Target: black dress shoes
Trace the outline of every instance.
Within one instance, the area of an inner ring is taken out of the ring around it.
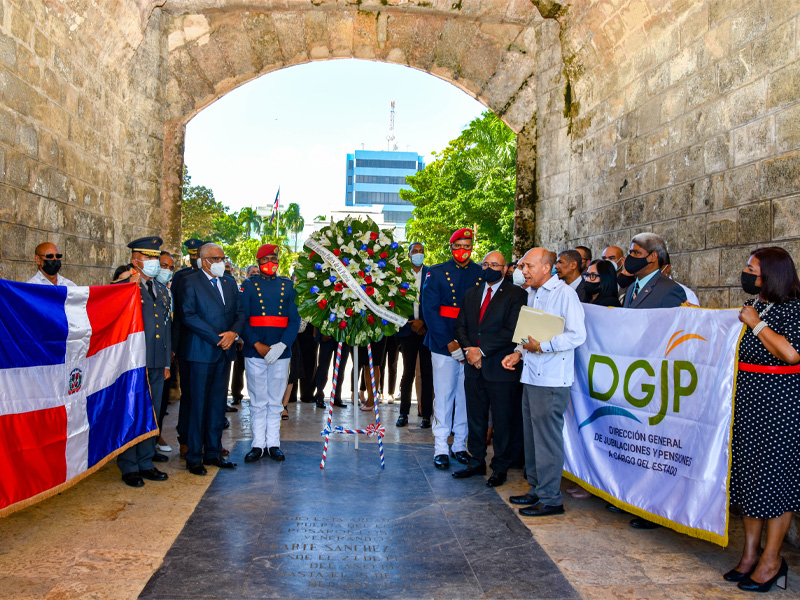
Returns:
[[[624,510],[610,503],[606,503],[606,509],[610,512],[617,514],[628,514]]]
[[[439,469],[444,470],[449,469],[449,457],[445,454],[444,454],[434,456],[434,466]]]
[[[279,447],[270,447],[267,452],[270,459],[277,461],[285,461],[285,456]]]
[[[153,468],[146,470],[139,471],[139,476],[144,479],[152,481],[164,481],[168,479],[167,473],[165,473],[153,467]]]
[[[316,400],[315,402],[315,406],[318,408],[324,409],[326,406],[324,400]]]
[[[230,421],[226,418],[223,426],[223,430],[229,429],[230,427]]]
[[[263,454],[262,448],[254,447],[245,455],[244,462],[249,463],[257,461],[261,458]]]
[[[216,457],[211,459],[204,459],[203,462],[204,465],[208,465],[215,466],[221,469],[236,469],[237,464],[224,459],[220,457]]]
[[[226,405],[226,413],[229,413],[238,412],[238,408],[235,407],[230,405]]]
[[[754,569],[753,569],[748,573],[744,573],[740,572],[734,568],[723,575],[723,577],[726,581],[733,582],[737,582],[742,581],[747,578],[751,575]]]
[[[432,420],[423,418],[420,424],[420,428],[425,429],[430,429],[431,427],[431,421]]]
[[[633,528],[644,530],[650,530],[655,529],[660,527],[660,525],[649,521],[641,517],[636,517],[629,522]]]
[[[535,517],[540,517],[564,514],[564,509],[563,505],[551,506],[545,505],[540,502],[534,505],[519,509],[519,513],[524,516]]]
[[[132,472],[128,473],[122,474],[122,479],[125,484],[132,487],[140,487],[144,486],[144,482],[142,476],[137,472]]]
[[[154,462],[161,462],[159,463],[167,462],[169,461],[169,457],[165,455],[158,452],[155,452],[151,460]]]
[[[405,427],[408,423],[408,415],[404,415],[400,414],[396,422],[396,427]]]
[[[243,398],[244,397],[234,397],[231,403],[233,405],[240,405]]]
[[[534,505],[539,502],[539,498],[534,494],[528,494],[512,496],[508,499],[512,504],[519,505]]]
[[[755,582],[749,575],[744,579],[738,583],[738,588],[744,591],[765,593],[769,591],[774,584],[782,590],[786,590],[787,585],[788,565],[783,558],[781,564],[775,576],[764,582]]]
[[[340,408],[346,408],[349,406],[340,400],[334,400],[333,406]]]
[[[467,478],[478,475],[485,475],[486,471],[486,465],[481,463],[477,463],[469,466],[465,469],[453,472],[452,475],[455,478]]]
[[[506,482],[507,474],[494,471],[485,484],[489,487],[498,487],[504,484]]]
[[[465,451],[459,451],[454,454],[455,460],[462,464],[469,464],[471,456]]]
[[[195,475],[206,475],[207,471],[201,462],[193,463],[187,462],[187,470],[191,473]]]

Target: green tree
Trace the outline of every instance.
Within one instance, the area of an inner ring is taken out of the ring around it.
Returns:
[[[263,220],[257,213],[255,209],[251,207],[246,207],[241,209],[237,215],[237,221],[244,229],[245,235],[251,238],[253,233],[260,234],[262,230]]]
[[[213,223],[213,232],[211,236],[212,241],[222,244],[233,244],[239,238],[245,235],[245,228],[238,222],[236,213],[230,214],[227,213],[222,216],[215,219]]]
[[[288,231],[292,232],[294,236],[294,252],[297,253],[297,245],[299,234],[304,230],[305,222],[300,212],[300,206],[296,203],[290,203],[285,212],[281,216],[281,222],[286,225]]]
[[[406,226],[406,238],[410,241],[421,241],[426,245],[427,263],[432,264],[450,259],[449,238],[453,231],[461,227],[472,227],[475,232],[474,258],[480,260],[488,251],[499,250],[510,260],[513,242],[513,224],[516,181],[516,136],[493,112],[487,111],[468,125],[458,138],[453,140],[424,170],[406,179],[412,190],[401,190],[400,196],[414,205],[413,217]]]
[[[215,222],[219,219],[223,219],[226,215],[228,208],[215,200],[212,190],[203,186],[192,186],[188,168],[184,165],[181,213],[181,227],[184,238],[196,238],[204,240],[212,239],[215,229]]]

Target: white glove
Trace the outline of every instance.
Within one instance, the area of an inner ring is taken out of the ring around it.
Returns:
[[[280,357],[283,353],[286,348],[286,345],[280,342],[272,345],[269,351],[264,357],[266,364],[272,364],[276,362]]]
[[[458,347],[458,349],[451,352],[451,357],[456,360],[462,363],[465,359],[464,353],[462,349]]]

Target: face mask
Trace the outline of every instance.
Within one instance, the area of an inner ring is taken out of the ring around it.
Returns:
[[[422,266],[424,262],[424,254],[416,253],[418,254],[415,254],[411,255],[411,261],[414,266]]]
[[[43,264],[42,269],[47,275],[54,276],[57,274],[61,267],[61,260],[54,259],[52,260],[43,260]]]
[[[495,283],[500,280],[503,276],[502,270],[498,270],[487,268],[483,272],[483,280],[490,285]]]
[[[625,259],[624,265],[626,270],[633,275],[648,265],[647,257],[638,258],[628,255]]]
[[[217,263],[213,263],[209,266],[209,270],[214,277],[223,277],[225,273],[225,267],[224,263],[219,262]]]
[[[457,262],[465,262],[470,258],[471,254],[471,250],[461,249],[455,249],[451,252],[454,258]]]
[[[620,272],[617,276],[617,282],[620,287],[624,288],[628,287],[635,281],[636,277],[632,275],[626,275]]]
[[[512,276],[512,280],[514,285],[521,286],[525,283],[525,277],[521,270],[519,268],[513,272]]]
[[[555,266],[554,265],[551,269],[551,277],[557,275],[557,271]]]
[[[274,262],[268,262],[259,266],[260,270],[265,274],[270,276],[275,274],[278,269],[278,264]]]
[[[590,295],[594,295],[599,293],[601,288],[601,282],[596,282],[584,281],[584,290]]]
[[[762,289],[762,286],[757,286],[755,282],[758,278],[758,276],[754,274],[746,272],[741,272],[741,285],[744,292],[751,295],[756,295],[760,293]]]
[[[158,275],[156,277],[157,281],[165,285],[172,279],[173,273],[168,269],[160,268]]]
[[[160,265],[158,259],[153,259],[151,260],[142,261],[141,271],[144,275],[149,278],[153,278],[160,273]]]

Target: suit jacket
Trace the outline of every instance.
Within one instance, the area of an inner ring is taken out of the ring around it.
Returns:
[[[181,342],[184,333],[184,329],[181,311],[182,307],[182,301],[181,297],[183,281],[187,276],[197,273],[200,270],[193,267],[185,267],[174,274],[170,288],[173,296],[173,309],[172,330],[171,334],[172,342],[172,349],[179,357],[183,357],[183,348]]]
[[[468,290],[464,296],[462,309],[457,318],[454,331],[457,339],[462,348],[478,346],[483,354],[481,372],[487,381],[515,381],[520,379],[521,361],[514,372],[502,367],[502,359],[513,352],[516,345],[512,339],[521,307],[525,305],[527,300],[527,293],[508,279],[504,279],[490,301],[486,309],[483,320],[479,322],[483,292],[486,287],[483,283]],[[476,379],[479,375],[478,369],[465,362],[465,377]]]
[[[441,309],[445,308],[451,311],[460,309],[464,295],[470,289],[481,286],[483,269],[471,260],[465,267],[459,267],[453,258],[446,262],[430,267],[423,285],[422,304],[427,331],[424,343],[433,353],[450,356],[447,345],[455,339],[454,330],[456,318],[442,315]]]
[[[186,277],[181,283],[181,313],[185,330],[182,342],[183,358],[189,361],[208,363],[214,363],[224,358],[231,360],[235,360],[235,343],[225,352],[217,345],[220,340],[219,334],[228,331],[234,331],[238,336],[242,334],[245,318],[237,285],[228,278],[219,278],[225,300],[224,304],[217,289],[202,269]]]
[[[632,299],[633,291],[635,287],[635,282],[629,286],[626,292],[623,307],[628,308],[665,308],[678,307],[687,300],[686,293],[680,285],[658,272],[657,272],[638,293],[636,299]]]
[[[171,361],[171,302],[170,293],[166,286],[153,279],[156,296],[155,300],[151,297],[144,281],[140,281],[139,288],[141,298],[143,320],[146,344],[146,368],[169,368]]]
[[[422,291],[429,268],[427,265],[423,265],[421,269],[420,290],[418,304],[419,302],[419,319],[425,322],[422,306]],[[406,323],[407,324],[400,328],[397,334],[398,337],[407,337],[413,333],[410,324]],[[410,321],[414,318],[413,313],[408,317]]]
[[[580,302],[590,302],[591,300],[590,296],[585,288],[585,281],[582,277],[579,284],[575,290],[578,295]]]

